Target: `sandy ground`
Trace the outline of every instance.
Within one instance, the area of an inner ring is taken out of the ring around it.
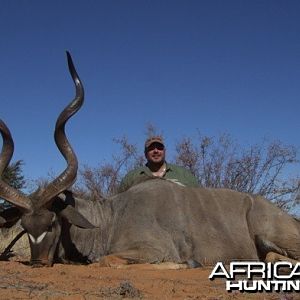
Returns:
[[[34,268],[30,267],[25,261],[0,261],[1,270],[0,281],[0,299],[208,299],[212,300],[227,299],[268,299],[293,300],[300,299],[300,294],[283,294],[277,293],[269,294],[265,293],[261,294],[243,294],[238,292],[228,293],[225,289],[225,282],[220,279],[211,282],[208,278],[212,268],[180,270],[154,270],[148,265],[131,265],[126,269],[121,269],[101,267],[97,264],[85,265],[68,265],[56,264],[52,267]]]
[[[126,269],[122,269],[102,267],[98,264],[84,265],[68,265],[56,264],[52,267],[34,268],[28,265],[30,254],[27,235],[24,235],[14,246],[7,256],[0,255],[0,259],[10,259],[10,261],[0,261],[0,300],[5,299],[126,299],[203,299],[210,300],[233,299],[300,300],[300,294],[280,294],[276,293],[270,294],[243,294],[238,292],[228,293],[225,288],[225,281],[220,279],[211,282],[208,278],[213,268],[208,268],[180,270],[153,270],[152,265],[129,265]],[[17,226],[8,230],[4,229],[0,230],[0,254],[7,246],[22,229]],[[12,253],[18,256],[9,257]]]

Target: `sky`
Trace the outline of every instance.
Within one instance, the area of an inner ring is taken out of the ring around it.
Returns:
[[[279,140],[286,144],[300,148],[299,124],[300,98],[300,2],[295,0],[244,0],[197,0],[181,1],[151,0],[51,0],[0,0],[0,116],[10,128],[15,144],[14,160],[24,160],[24,177],[34,179],[46,176],[48,172],[60,173],[66,166],[54,143],[53,132],[56,119],[61,110],[72,100],[75,94],[74,86],[68,71],[65,50],[70,51],[85,89],[85,102],[83,108],[67,123],[67,133],[81,165],[97,166],[101,162],[108,161],[119,149],[112,139],[126,135],[130,141],[143,150],[146,124],[151,123],[162,131],[170,154],[174,149],[176,141],[185,136],[197,136],[197,131],[210,136],[228,133],[241,145],[250,145],[260,142],[264,137]]]

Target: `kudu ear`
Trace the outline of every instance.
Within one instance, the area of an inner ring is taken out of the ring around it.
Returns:
[[[14,207],[10,207],[0,212],[0,227],[10,227],[14,225],[20,218],[22,214],[22,213],[18,208]]]
[[[69,222],[70,223],[76,226],[86,229],[90,229],[97,228],[89,222],[85,217],[70,205],[67,205],[66,208],[65,208],[59,212],[59,215],[64,218],[68,220]]]
[[[74,208],[75,204],[75,200],[71,191],[67,191],[67,190],[57,196],[53,202],[52,207],[56,214],[68,220],[68,222],[74,225],[83,228],[88,229],[97,228],[89,222],[79,211]]]

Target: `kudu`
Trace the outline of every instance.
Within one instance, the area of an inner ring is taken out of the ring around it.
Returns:
[[[21,223],[29,237],[31,252],[31,262],[36,265],[51,265],[55,260],[90,262],[100,261],[109,265],[116,260],[120,263],[159,263],[164,262],[197,264],[204,265],[221,261],[225,262],[235,259],[264,259],[272,252],[285,257],[298,260],[300,256],[300,229],[299,222],[268,201],[260,197],[223,189],[189,188],[161,179],[154,179],[143,182],[122,193],[102,201],[95,201],[76,198],[71,192],[65,191],[72,186],[76,177],[78,165],[77,159],[65,135],[65,125],[69,118],[79,110],[83,103],[84,89],[68,53],[69,69],[76,87],[76,97],[62,112],[57,120],[54,135],[57,146],[67,162],[67,168],[45,188],[39,190],[27,197],[0,180],[0,196],[17,207],[21,212]],[[10,133],[4,122],[0,120],[0,130],[4,141],[0,158],[0,176],[9,163],[13,153],[13,141]]]

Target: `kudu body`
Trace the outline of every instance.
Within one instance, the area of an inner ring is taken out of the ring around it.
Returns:
[[[265,259],[268,253],[273,252],[296,260],[300,259],[300,229],[299,222],[263,198],[223,189],[187,188],[162,179],[154,179],[143,182],[120,194],[102,201],[95,201],[76,198],[67,189],[71,187],[76,177],[78,165],[76,156],[67,139],[64,130],[67,120],[81,108],[84,96],[82,84],[76,72],[69,54],[68,55],[69,68],[76,87],[76,97],[63,111],[58,118],[55,129],[55,142],[67,162],[67,169],[45,188],[39,190],[27,197],[0,181],[0,196],[16,206],[20,211],[22,224],[29,237],[32,263],[50,265],[56,260],[67,261],[95,262],[100,260],[109,263],[110,259],[118,257],[125,263],[158,263],[162,262],[212,264],[218,261],[229,261],[235,259]],[[3,139],[3,144],[0,160],[0,176],[9,163],[13,153],[13,141],[10,133],[4,122],[0,120],[0,129]]]

